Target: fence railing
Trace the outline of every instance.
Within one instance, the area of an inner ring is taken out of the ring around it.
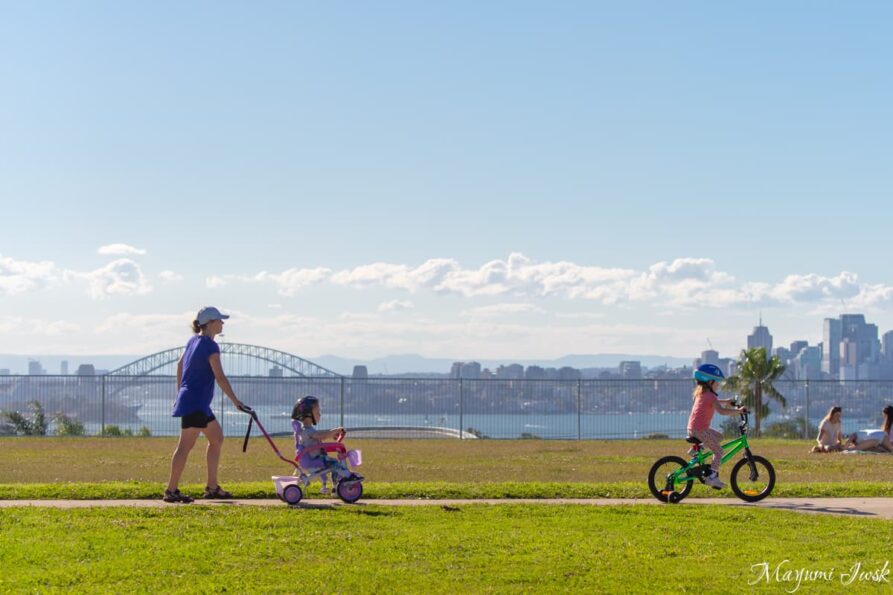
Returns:
[[[431,429],[431,435],[445,435],[436,429],[450,430],[456,436],[499,438],[587,439],[638,438],[653,436],[683,437],[692,399],[692,382],[684,380],[486,380],[421,378],[243,377],[229,377],[238,398],[255,408],[271,432],[289,432],[291,407],[296,399],[311,393],[320,398],[323,414],[321,427]],[[0,435],[21,433],[21,419],[32,419],[38,407],[45,414],[45,433],[175,435],[179,433],[179,420],[170,416],[175,393],[175,379],[170,376],[0,376]],[[770,414],[760,422],[764,434],[794,437],[814,437],[818,423],[832,405],[843,406],[843,432],[880,426],[882,407],[893,402],[893,381],[779,381],[774,385],[786,400],[786,406],[768,400]],[[212,406],[227,435],[236,435],[244,429],[247,419],[218,391]],[[9,416],[17,411],[20,415],[18,427]],[[718,428],[725,418],[716,417],[714,425]]]

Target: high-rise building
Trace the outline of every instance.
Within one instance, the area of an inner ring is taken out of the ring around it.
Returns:
[[[79,376],[94,376],[98,373],[93,364],[81,364],[78,368],[76,374]]]
[[[882,340],[882,352],[885,360],[893,363],[893,331],[889,331],[883,335]]]
[[[63,360],[60,365],[60,371],[61,375],[68,375],[69,373],[69,363],[67,360]]]
[[[512,364],[507,366],[500,365],[496,371],[496,377],[500,379],[507,379],[511,380],[524,378],[524,369],[522,365],[518,364]]]
[[[354,365],[352,373],[352,378],[356,380],[364,380],[368,379],[368,371],[367,366],[363,365]]]
[[[829,318],[824,320],[823,339],[823,351],[822,372],[831,377],[837,377],[839,374],[840,361],[839,356],[840,352],[841,328],[841,321]]]
[[[284,374],[282,368],[275,365],[269,369],[269,377],[276,378],[282,378]]]
[[[793,358],[797,356],[800,352],[804,348],[808,347],[808,341],[803,340],[799,340],[791,343],[790,347],[791,357]]]
[[[460,378],[467,379],[480,379],[481,375],[481,364],[477,362],[468,362],[462,364],[460,370]]]
[[[799,351],[794,357],[792,361],[792,366],[795,378],[799,380],[816,380],[821,379],[822,371],[822,350],[817,346],[807,346]]]
[[[701,365],[711,364],[712,365],[718,365],[720,360],[718,351],[713,350],[706,350],[701,353],[700,357],[694,363],[695,369]]]
[[[768,328],[762,325],[762,321],[761,319],[758,326],[754,327],[752,334],[748,336],[747,341],[748,349],[763,348],[766,350],[767,355],[772,354],[773,339]]]
[[[540,366],[532,365],[528,366],[525,372],[525,379],[532,380],[546,380],[546,370]]]
[[[869,379],[877,377],[881,360],[881,343],[878,337],[878,327],[865,321],[864,314],[844,314],[837,320],[825,319],[825,337],[823,355],[823,372],[834,378],[842,380]]]
[[[642,369],[641,362],[637,361],[622,361],[619,365],[619,373],[622,379],[642,379]]]
[[[722,370],[725,376],[730,376],[730,367],[734,360],[727,358],[720,358],[718,352],[714,350],[707,350],[702,352],[700,357],[694,361],[694,368],[698,368],[699,366],[708,364],[717,366]]]
[[[791,361],[793,357],[791,351],[784,347],[777,347],[773,349],[772,355],[776,357],[780,360],[782,364],[787,365]]]
[[[450,374],[450,378],[457,379],[461,377],[461,369],[465,362],[454,362],[451,367]]]
[[[561,367],[558,371],[558,380],[577,380],[581,379],[582,375],[580,370],[569,366],[564,366],[566,367]]]
[[[28,375],[45,375],[46,371],[38,360],[29,360],[28,365]]]

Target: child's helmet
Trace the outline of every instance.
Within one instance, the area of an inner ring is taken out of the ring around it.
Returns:
[[[295,403],[292,414],[292,419],[301,419],[306,416],[311,414],[314,406],[319,404],[319,400],[317,397],[308,395],[300,399]]]
[[[725,376],[720,368],[711,364],[705,364],[698,367],[693,374],[695,380],[702,382],[719,381],[725,380]]]

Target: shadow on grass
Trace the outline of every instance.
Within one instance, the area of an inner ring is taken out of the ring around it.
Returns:
[[[878,516],[874,513],[849,507],[819,506],[809,503],[763,503],[759,505],[762,508],[769,508],[781,510],[787,510],[799,512],[834,514],[862,517]]]

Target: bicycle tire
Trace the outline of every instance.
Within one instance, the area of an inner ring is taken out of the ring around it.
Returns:
[[[681,457],[669,455],[658,459],[652,466],[649,472],[648,479],[648,485],[651,492],[654,497],[661,502],[668,503],[668,495],[664,493],[666,485],[666,475],[676,469],[664,470],[660,477],[656,477],[662,467],[669,465],[672,467],[674,465],[680,468],[687,466],[688,462]],[[693,486],[693,481],[687,481],[675,486],[679,502],[689,494]],[[659,483],[654,482],[657,479]]]
[[[774,488],[776,477],[774,468],[770,462],[762,456],[755,455],[751,458],[757,468],[758,478],[762,477],[764,472],[768,480],[761,486],[753,486],[741,485],[755,480],[750,479],[750,467],[746,457],[738,461],[732,469],[730,477],[730,485],[732,490],[738,498],[748,502],[757,502],[769,496]],[[743,481],[739,482],[739,474],[743,471],[746,475],[742,476]],[[762,473],[759,467],[763,468]]]

